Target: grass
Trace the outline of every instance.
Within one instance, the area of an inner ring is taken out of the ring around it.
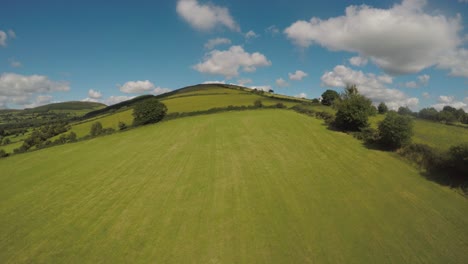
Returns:
[[[108,136],[19,155],[0,160],[0,263],[129,263],[421,263],[468,263],[468,200],[453,191],[424,179],[415,169],[390,153],[366,149],[361,142],[344,134],[328,130],[319,120],[285,110],[254,110],[183,118]]]
[[[441,123],[433,122],[421,119],[414,119],[414,122],[412,142],[417,143],[425,144],[438,149],[443,150],[448,150],[452,146],[457,145],[464,142],[468,142],[468,129],[462,127],[446,125]],[[386,117],[383,115],[377,115],[370,118],[371,127],[376,128],[378,127],[378,122],[382,121]]]
[[[72,131],[76,133],[78,138],[84,137],[89,134],[92,124],[96,122],[100,122],[104,128],[112,128],[118,130],[118,126],[119,122],[124,122],[129,127],[133,122],[133,109],[128,109],[128,110],[117,112],[109,115],[101,116],[96,118],[92,118],[84,122],[81,122],[77,124],[73,124],[70,130],[65,133],[69,133]]]

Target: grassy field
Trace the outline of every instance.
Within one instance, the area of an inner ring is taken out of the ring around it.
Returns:
[[[452,146],[457,145],[464,142],[468,142],[468,129],[462,127],[452,126],[435,122],[433,122],[421,119],[414,119],[414,122],[412,142],[425,144],[438,149],[443,150],[448,150]],[[378,115],[370,117],[369,121],[373,128],[377,128],[379,122],[383,120],[385,116],[383,115]]]
[[[15,156],[0,160],[0,263],[303,263],[468,263],[468,202],[466,198],[447,188],[426,180],[413,168],[390,153],[365,149],[361,142],[345,134],[328,130],[319,120],[285,110],[254,110],[183,118],[104,137]]]

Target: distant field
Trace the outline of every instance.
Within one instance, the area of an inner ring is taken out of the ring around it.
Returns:
[[[19,155],[0,160],[0,263],[289,263],[468,263],[468,202],[466,198],[447,188],[426,180],[412,167],[390,153],[366,149],[361,142],[345,134],[328,130],[319,120],[285,110],[254,110],[183,118],[108,136]]]
[[[92,118],[91,120],[81,123],[74,125],[72,123],[72,129],[70,130],[76,133],[79,138],[83,137],[89,134],[92,124],[96,122],[100,122],[104,128],[113,128],[118,131],[118,126],[119,122],[123,122],[130,126],[133,121],[133,109],[127,110],[96,118]]]
[[[468,142],[468,129],[466,128],[459,127],[447,125],[435,122],[428,121],[421,119],[414,119],[414,126],[413,130],[414,134],[412,140],[415,143],[420,143],[429,145],[429,146],[443,150],[448,150],[452,146],[457,145],[464,142]],[[378,115],[370,118],[370,122],[372,127],[377,128],[379,122],[383,120],[385,116],[383,115]]]

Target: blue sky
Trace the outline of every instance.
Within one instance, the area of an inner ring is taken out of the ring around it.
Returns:
[[[41,1],[3,0],[0,12],[0,108],[23,108],[54,102],[74,100],[98,101],[110,104],[142,94],[156,94],[203,82],[220,82],[240,84],[250,87],[270,88],[281,94],[317,98],[327,89],[341,90],[348,83],[357,84],[359,91],[377,103],[384,100],[390,107],[408,106],[415,110],[425,107],[449,105],[468,110],[468,4],[468,0],[340,1],[277,0],[267,1],[243,0],[202,0],[112,1]]]

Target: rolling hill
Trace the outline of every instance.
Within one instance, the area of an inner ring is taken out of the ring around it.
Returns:
[[[98,262],[167,263],[466,263],[468,259],[466,248],[468,244],[468,203],[466,198],[447,188],[426,180],[412,167],[391,153],[367,149],[357,140],[345,134],[328,130],[319,120],[287,110],[270,109],[236,112],[229,112],[178,119],[107,136],[0,159],[0,263],[94,263]]]

